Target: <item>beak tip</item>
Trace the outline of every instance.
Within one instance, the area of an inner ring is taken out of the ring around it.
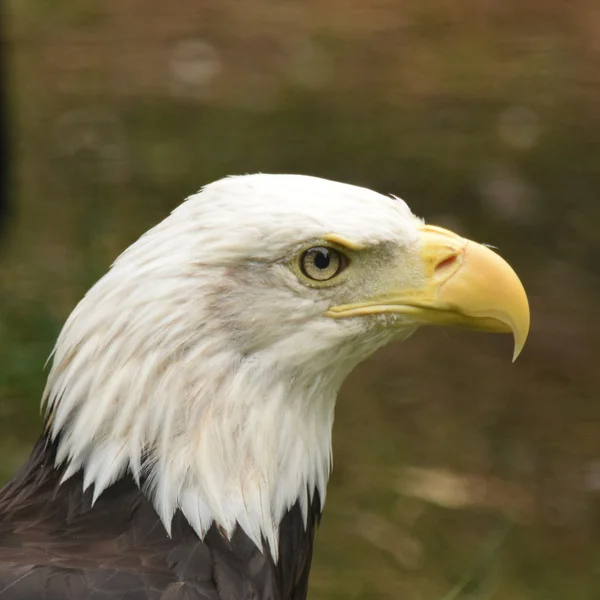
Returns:
[[[530,311],[526,293],[519,281],[521,292],[520,310],[516,312],[519,317],[512,322],[512,327],[514,339],[514,349],[512,362],[514,363],[521,353],[527,341],[530,329]]]
[[[521,353],[525,345],[527,337],[527,333],[524,337],[520,336],[517,336],[515,331],[514,338],[514,350],[512,360],[513,364]]]
[[[522,350],[522,346],[520,347],[515,344],[515,346],[512,359],[512,363],[515,363]]]

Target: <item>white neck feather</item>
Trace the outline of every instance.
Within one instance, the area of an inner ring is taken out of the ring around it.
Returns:
[[[116,369],[107,369],[103,376],[97,369],[87,378],[65,381],[61,374],[78,371],[62,361],[57,362],[56,377],[50,378],[49,389],[52,435],[60,435],[57,463],[68,462],[64,481],[83,467],[85,488],[94,485],[94,500],[129,469],[138,483],[142,480],[168,532],[176,509],[180,509],[201,539],[214,521],[230,535],[238,524],[260,548],[264,537],[274,558],[278,553],[278,526],[288,509],[299,501],[306,525],[308,505],[316,489],[323,504],[331,466],[331,435],[336,395],[346,373],[339,372],[323,375],[301,371],[281,371],[271,362],[263,361],[259,354],[245,359],[221,353],[211,357],[200,344],[167,366],[160,356],[133,354]],[[89,400],[81,401],[83,391]]]

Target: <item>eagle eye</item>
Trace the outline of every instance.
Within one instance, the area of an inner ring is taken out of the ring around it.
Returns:
[[[343,271],[348,266],[348,258],[341,252],[334,248],[323,246],[318,246],[309,249],[303,252],[300,258],[300,267],[303,274],[307,277],[315,281],[326,281],[331,279]]]

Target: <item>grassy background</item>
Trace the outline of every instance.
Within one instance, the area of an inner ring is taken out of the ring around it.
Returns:
[[[199,186],[227,174],[249,172],[302,172],[360,184],[405,198],[419,216],[497,246],[523,278],[532,304],[532,336],[520,360],[511,366],[509,337],[424,329],[408,342],[385,349],[354,373],[340,396],[335,429],[334,470],[311,578],[311,599],[597,599],[600,594],[600,372],[598,368],[600,220],[600,7],[594,0],[486,0],[244,0],[104,0],[14,0],[8,4],[13,163],[13,214],[0,250],[0,477],[5,481],[23,460],[40,430],[39,401],[45,378],[44,363],[63,321],[84,292],[122,250]]]

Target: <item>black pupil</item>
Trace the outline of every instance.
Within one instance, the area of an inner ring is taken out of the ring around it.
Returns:
[[[330,256],[330,252],[326,249],[321,249],[314,252],[314,264],[318,269],[323,270],[329,267],[331,260]]]

